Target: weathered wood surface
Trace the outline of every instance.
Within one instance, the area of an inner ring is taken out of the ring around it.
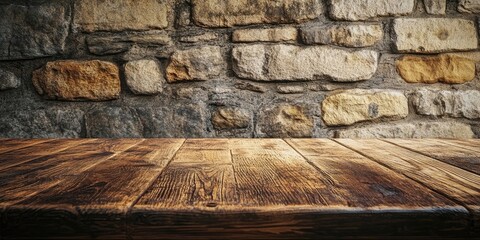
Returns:
[[[480,178],[478,168],[478,140],[360,140],[338,139],[139,139],[33,140],[0,139],[0,237],[7,238],[33,237],[38,238],[97,238],[212,239],[238,238],[243,239],[353,238],[398,238],[411,237],[434,238],[472,238],[479,235]]]
[[[25,148],[37,144],[45,142],[52,141],[51,139],[0,139],[0,154],[2,154],[6,152],[11,151],[22,148]]]
[[[52,217],[51,210],[55,210],[55,216],[59,216],[57,224],[51,224],[51,229],[55,229],[55,225],[67,222],[61,236],[78,236],[80,232],[85,237],[124,237],[126,233],[124,215],[132,205],[143,193],[167,164],[184,141],[179,139],[157,139],[135,140],[122,140],[107,148],[115,148],[104,159],[98,158],[94,155],[76,160],[88,162],[88,168],[84,168],[78,163],[68,162],[76,165],[76,174],[71,173],[61,182],[11,206],[6,214],[8,219],[15,219],[14,223],[8,224],[5,231],[31,234],[32,229],[39,220],[47,221]],[[50,231],[45,227],[36,232],[35,236],[48,236]],[[93,146],[92,154],[104,152],[103,148]],[[30,212],[35,212],[35,219],[20,216],[28,216]]]
[[[471,171],[477,174],[480,174],[480,145],[477,152],[469,148],[471,147],[470,143],[465,143],[461,146],[457,146],[457,143],[452,141],[445,142],[443,141],[430,141],[426,140],[421,142],[416,142],[415,144],[411,144],[411,141],[402,139],[390,139],[385,141],[401,146],[408,149],[442,161],[446,163],[450,164],[468,171]],[[450,145],[449,143],[454,143],[454,145]]]
[[[59,140],[42,140],[30,142],[27,140],[25,147],[17,147],[23,145],[23,141],[26,141],[22,139],[20,144],[15,148],[15,146],[11,146],[8,151],[0,154],[0,169],[4,169],[30,161],[47,156],[48,155],[52,155],[66,150],[77,145],[90,141],[89,139],[85,140],[85,139],[62,140],[58,139]]]
[[[463,205],[473,213],[474,217],[478,219],[480,215],[480,176],[471,171],[467,171],[449,164],[410,150],[390,143],[380,142],[377,140],[363,140],[339,139],[338,142],[357,151],[363,155],[402,174],[446,196]],[[474,223],[476,232],[480,230],[480,224],[478,221]],[[444,154],[450,153],[450,148],[444,147]],[[421,142],[410,142],[409,145],[421,145]]]

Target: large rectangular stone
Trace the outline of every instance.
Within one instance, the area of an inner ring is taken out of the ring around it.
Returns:
[[[138,32],[134,33],[122,34],[112,34],[97,36],[93,35],[86,38],[86,42],[88,47],[89,52],[98,55],[102,55],[115,54],[125,52],[132,48],[133,46],[148,47],[152,47],[170,45],[172,44],[172,40],[164,30],[153,30],[155,31]]]
[[[439,54],[441,55],[423,57],[412,55],[404,56],[396,60],[396,67],[399,74],[406,82],[413,83],[435,83],[440,82],[452,84],[459,84],[471,81],[475,78],[475,62],[465,57],[446,54]]]
[[[337,92],[328,96],[322,103],[322,116],[325,124],[329,126],[346,125],[350,125],[358,122],[376,120],[374,119],[384,118],[397,119],[406,117],[408,114],[408,101],[404,94],[398,91],[374,89],[370,90],[358,89],[353,90],[348,90]]]
[[[348,82],[364,80],[370,79],[376,71],[378,62],[378,53],[371,50],[350,51],[326,46],[319,46],[301,47],[297,46],[280,44],[276,45],[250,45],[238,46],[233,49],[233,69],[237,76],[241,78],[264,81],[299,81],[328,79],[333,81]]]
[[[434,90],[422,89],[415,92],[412,97],[412,101],[417,113],[422,115],[437,116],[464,117],[470,119],[480,119],[480,91],[472,90],[460,91]]]
[[[297,37],[297,29],[293,27],[285,27],[281,28],[256,29],[240,29],[233,32],[232,37],[232,42],[273,42],[292,41],[296,41]]]
[[[74,23],[84,32],[103,31],[143,30],[154,29],[160,29],[168,27],[168,20],[169,4],[164,0],[76,0],[75,5],[75,12]]]
[[[474,134],[470,126],[466,124],[452,121],[439,121],[431,122],[416,121],[414,122],[407,122],[387,124],[381,124],[350,129],[340,130],[336,131],[336,137],[343,138],[473,138]]]
[[[196,24],[201,26],[216,27],[229,27],[237,25],[244,25],[264,23],[294,23],[301,22],[318,17],[322,11],[321,4],[316,0],[279,0],[275,1],[267,0],[258,0],[254,1],[246,0],[192,0],[193,8],[193,18]]]
[[[166,70],[166,75],[168,83],[191,81],[204,81],[218,78],[221,75],[226,72],[227,64],[223,56],[222,49],[218,46],[201,46],[203,47],[192,48],[184,50],[178,50],[171,56],[169,65]]]
[[[461,50],[468,50],[477,49],[478,46],[477,33],[474,22],[469,20],[462,19],[442,18],[401,18],[394,20],[394,24],[395,44],[396,48],[399,52],[432,53]]]
[[[27,6],[18,4],[0,5],[0,60],[19,59],[28,59],[55,55],[63,52],[65,47],[65,41],[68,35],[70,13],[65,2],[55,1],[45,1],[41,3],[33,3]]]
[[[367,1],[363,0],[331,0],[330,14],[332,18],[339,20],[345,20],[354,21],[365,20],[373,18],[406,15],[412,13],[414,9],[415,4],[415,0],[371,0]]]
[[[372,46],[381,41],[383,37],[383,30],[382,25],[378,24],[341,24],[330,26],[306,27],[301,30],[302,41],[307,44],[330,44],[348,47],[363,47]]]
[[[95,60],[87,61],[65,60],[48,62],[45,66],[33,72],[32,82],[38,93],[48,99],[54,99],[72,101],[81,101],[86,100],[99,101],[115,99],[119,97],[121,89],[120,83],[119,70],[117,66],[110,62]]]

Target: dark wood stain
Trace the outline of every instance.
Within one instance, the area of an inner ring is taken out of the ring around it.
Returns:
[[[306,238],[341,239],[361,238],[366,239],[402,239],[406,237],[427,239],[474,238],[480,235],[480,178],[478,170],[478,140],[396,140],[261,139],[134,139],[33,140],[0,139],[0,239],[25,238],[176,239],[302,239]]]
[[[471,171],[477,174],[480,174],[480,144],[478,147],[479,152],[464,148],[460,147],[455,144],[451,145],[443,141],[418,141],[414,144],[412,144],[412,141],[400,139],[392,139],[386,141],[403,147],[413,151],[421,153],[444,162],[450,164],[468,171]],[[472,147],[466,144],[465,143],[463,146]]]

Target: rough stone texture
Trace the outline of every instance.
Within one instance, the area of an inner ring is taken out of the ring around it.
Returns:
[[[462,117],[470,119],[480,119],[480,91],[473,90],[459,91],[436,90],[422,89],[416,91],[412,96],[412,101],[417,113],[422,115],[437,116]]]
[[[206,128],[207,122],[207,118],[206,108],[204,103],[186,103],[178,103],[173,106],[174,109],[172,114],[172,118],[174,126],[171,132],[174,134],[174,137],[186,136],[197,137],[209,137]]]
[[[400,75],[406,82],[413,83],[435,83],[440,82],[454,84],[464,83],[473,80],[475,77],[475,62],[469,59],[461,57],[444,54],[436,56],[430,57],[405,56],[397,60],[396,63],[397,70]]]
[[[339,25],[331,26],[309,27],[303,28],[301,31],[302,41],[307,44],[330,44],[348,47],[365,47],[372,46],[381,41],[383,37],[383,27],[379,24],[354,24],[350,25]]]
[[[85,115],[87,137],[98,138],[110,138],[133,137],[142,137],[143,133],[143,126],[136,112],[132,109],[119,107],[106,107],[92,110]]]
[[[130,50],[134,45],[141,46],[163,46],[172,44],[170,37],[163,31],[152,31],[145,33],[138,33],[122,35],[90,36],[86,39],[88,47],[89,52],[98,55],[105,55],[121,53]]]
[[[17,78],[15,74],[9,71],[8,71],[1,69],[0,70],[0,90],[4,90],[18,88],[21,84],[21,82],[19,78]]]
[[[395,44],[397,51],[402,52],[429,53],[433,53],[460,50],[470,50],[478,48],[477,32],[473,21],[463,19],[453,18],[403,18],[401,19],[395,19],[393,28],[396,36]]]
[[[254,1],[242,0],[192,0],[193,8],[193,18],[195,23],[200,26],[219,27],[230,27],[236,25],[245,25],[263,23],[287,23],[302,22],[311,19],[317,18],[322,13],[322,8],[318,0],[280,0],[276,1],[266,0],[258,0]]]
[[[459,12],[470,13],[480,13],[480,0],[459,0],[458,10]]]
[[[359,122],[372,120],[382,118],[392,118],[397,119],[406,117],[408,114],[408,100],[402,92],[389,90],[370,90],[357,89],[353,90],[340,91],[326,97],[322,103],[323,119],[326,125],[330,126],[343,125],[350,125]]]
[[[260,120],[258,120],[257,131],[262,135],[269,137],[311,137],[313,133],[313,118],[307,114],[305,109],[301,106],[289,104],[282,104],[272,108],[268,108],[261,112]]]
[[[75,6],[74,23],[81,30],[86,32],[101,31],[143,30],[154,29],[161,29],[168,26],[168,19],[169,5],[163,0],[81,0],[75,0]]]
[[[212,124],[216,130],[246,128],[249,126],[251,117],[249,113],[245,110],[240,108],[228,107],[221,107],[215,111],[212,115]]]
[[[429,14],[445,14],[446,10],[446,0],[423,0],[426,12]]]
[[[215,40],[219,38],[219,35],[215,33],[209,32],[198,35],[188,36],[181,37],[180,40],[181,42],[192,43],[203,42]]]
[[[213,78],[218,78],[226,68],[226,63],[222,54],[221,48],[216,46],[205,46],[203,47],[176,51],[172,56],[169,64],[166,70],[167,81],[170,83],[182,81],[194,81],[203,80],[201,81],[209,80]]]
[[[138,60],[134,61],[131,61],[125,64],[125,78],[128,86],[131,91],[136,94],[142,94],[147,95],[156,94],[162,92],[163,88],[163,83],[165,80],[162,73],[160,68],[157,62],[153,60]]]
[[[330,16],[335,19],[340,20],[345,20],[354,21],[365,20],[373,18],[392,16],[396,16],[405,15],[412,13],[414,9],[415,4],[415,0],[371,0],[367,1],[351,0],[331,0],[330,12]]]
[[[427,135],[449,137],[454,130],[435,129],[441,124],[448,125],[453,121],[470,126],[475,134],[480,138],[480,125],[478,95],[480,88],[480,19],[473,0],[200,0],[0,0],[0,74],[0,136],[17,137],[111,136],[124,137],[279,137],[283,136],[332,137],[336,131],[380,127],[390,134],[405,125],[409,126],[400,136]],[[323,118],[328,116],[322,110],[322,103],[341,91],[358,92],[354,89],[387,92],[394,90],[404,94],[408,99],[408,117],[405,110],[405,97],[397,101],[357,95],[330,107],[339,109],[335,114],[357,117],[348,125],[327,125]],[[384,117],[380,101],[387,102],[403,114]],[[108,62],[106,66],[84,63],[95,59]],[[88,120],[88,134],[85,117],[88,112]]]
[[[17,5],[13,4],[7,5],[0,5],[0,35],[0,60],[11,59],[26,59],[56,55],[62,53],[65,48],[65,42],[68,32],[70,14],[65,4],[60,1],[52,0],[54,1],[45,1],[41,3],[32,4],[29,6]]]
[[[303,93],[305,90],[303,86],[277,86],[277,92],[283,94],[294,94]]]
[[[359,128],[342,130],[337,131],[336,137],[343,138],[473,138],[474,135],[470,126],[466,124],[452,121],[436,122],[417,122],[384,124],[363,127]]]
[[[196,99],[203,101],[206,99],[204,98],[202,98],[204,92],[203,91],[204,89],[197,87],[180,87],[182,88],[177,88],[174,94],[176,98],[181,99],[187,99],[198,100]]]
[[[49,62],[43,67],[33,72],[33,83],[38,93],[48,99],[53,99],[73,101],[82,100],[91,100],[96,101],[109,100],[118,98],[120,93],[120,81],[118,68],[115,64],[108,62],[95,60],[87,61],[64,60],[60,61]]]
[[[465,58],[475,62],[480,63],[480,51],[475,51],[477,52],[466,52],[448,53],[444,53],[450,56],[455,56]]]
[[[75,138],[82,137],[82,130],[84,123],[84,115],[83,111],[76,109],[43,109],[41,110],[19,110],[2,114],[0,114],[0,137],[7,138]]]
[[[377,70],[378,53],[370,50],[350,51],[324,46],[301,47],[290,45],[250,45],[235,47],[232,52],[233,58],[233,69],[239,78],[267,81],[283,81],[312,80],[329,79],[333,81],[348,82],[364,80],[370,79]]]
[[[234,31],[232,37],[232,42],[274,42],[293,41],[297,41],[297,29],[293,27],[285,27],[283,28],[256,29],[242,29]]]
[[[144,137],[182,137],[186,136],[193,137],[209,137],[206,129],[207,121],[206,111],[203,103],[196,104],[182,102],[174,103],[168,106],[151,108],[144,107],[135,109],[143,124]]]
[[[242,90],[246,90],[254,92],[263,93],[267,91],[265,87],[255,84],[247,82],[238,82],[234,84],[235,88]]]

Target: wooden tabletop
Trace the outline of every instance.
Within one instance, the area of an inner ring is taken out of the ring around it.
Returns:
[[[412,236],[430,238],[478,238],[480,234],[480,140],[446,140],[434,139],[412,140],[388,139],[382,140],[320,139],[79,139],[75,140],[45,139],[30,140],[12,139],[0,139],[0,238],[5,239],[25,237],[162,239],[226,239],[341,238],[376,238]]]

